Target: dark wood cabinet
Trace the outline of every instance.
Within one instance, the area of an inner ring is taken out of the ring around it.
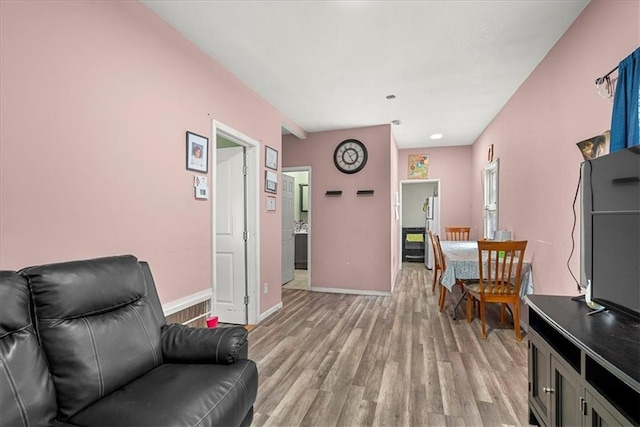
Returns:
[[[308,234],[299,233],[295,235],[295,241],[294,245],[295,249],[294,254],[294,261],[295,269],[302,269],[306,270],[308,261],[308,251],[307,247],[308,243]]]
[[[527,299],[529,310],[528,350],[529,370],[529,397],[530,423],[543,426],[577,426],[640,425],[640,320],[618,313],[612,312],[589,315],[590,310],[583,301],[574,301],[570,297],[558,296],[530,295]]]

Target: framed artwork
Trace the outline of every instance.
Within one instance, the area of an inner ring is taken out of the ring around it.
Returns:
[[[276,211],[276,198],[272,196],[267,196],[266,199],[266,210],[270,212],[275,211]]]
[[[208,172],[208,145],[209,141],[206,137],[187,131],[186,134],[186,169],[199,172],[206,173]]]
[[[277,174],[273,172],[269,171],[265,171],[265,191],[271,193],[277,193]]]
[[[427,179],[428,175],[429,159],[427,155],[408,155],[408,179]]]
[[[265,166],[270,169],[275,170],[279,169],[278,168],[278,151],[268,146],[265,146]]]

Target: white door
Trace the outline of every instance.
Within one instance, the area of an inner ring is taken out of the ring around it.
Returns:
[[[247,293],[245,256],[246,250],[245,232],[246,228],[245,204],[244,147],[239,147],[222,148],[217,150],[216,187],[216,304],[214,311],[222,323],[247,324],[247,315],[245,297]]]
[[[282,255],[282,280],[283,284],[288,282],[294,279],[294,253],[295,249],[294,240],[294,192],[295,180],[293,177],[283,174],[282,177]]]

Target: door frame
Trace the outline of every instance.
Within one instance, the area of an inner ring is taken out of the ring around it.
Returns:
[[[246,148],[246,165],[247,171],[245,204],[247,227],[247,236],[245,261],[246,283],[246,293],[248,297],[247,312],[246,316],[248,324],[257,324],[259,319],[260,296],[259,289],[260,242],[259,223],[259,173],[260,169],[259,162],[259,152],[260,142],[212,118],[212,133],[214,141],[220,136]],[[216,291],[216,240],[215,236],[216,224],[216,204],[214,199],[211,203],[211,227],[212,231],[211,268],[212,298],[211,304],[212,310],[215,305],[217,296]],[[212,154],[211,164],[213,169],[216,165],[217,147],[210,150]],[[217,183],[211,182],[212,189]],[[211,173],[215,180],[214,169]]]
[[[307,215],[310,226],[307,237],[307,282],[306,289],[310,291],[311,287],[312,266],[311,259],[312,254],[311,250],[312,232],[313,225],[312,218],[313,207],[312,202],[312,166],[297,166],[295,167],[283,167],[282,172],[308,172],[308,188],[309,194]]]
[[[295,279],[295,233],[294,228],[295,208],[295,196],[296,192],[295,185],[295,178],[291,176],[288,172],[283,171],[280,177],[282,181],[281,190],[282,188],[281,197],[281,239],[282,243],[281,260],[281,287]],[[288,183],[289,179],[294,184],[290,186],[291,193],[291,209],[290,213],[288,211],[287,194],[289,188]],[[291,214],[291,222],[285,221]],[[287,252],[290,248],[290,253]]]
[[[402,231],[403,223],[402,225],[403,211],[403,188],[405,184],[409,185],[414,184],[424,184],[435,183],[437,187],[437,191],[439,199],[438,210],[438,218],[441,218],[442,202],[442,195],[440,179],[414,179],[410,180],[400,180],[400,187],[399,196],[400,204],[399,208],[400,230],[398,242],[399,252],[400,256],[399,259],[400,269],[402,265],[402,245],[403,247]],[[442,224],[439,224],[441,229],[442,229]],[[425,251],[427,246],[425,241]]]

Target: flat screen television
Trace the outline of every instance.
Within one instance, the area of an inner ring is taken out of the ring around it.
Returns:
[[[640,146],[635,146],[591,160],[585,161],[582,166],[582,240],[581,244],[582,278],[582,286],[590,285],[591,300],[604,307],[640,318]]]

